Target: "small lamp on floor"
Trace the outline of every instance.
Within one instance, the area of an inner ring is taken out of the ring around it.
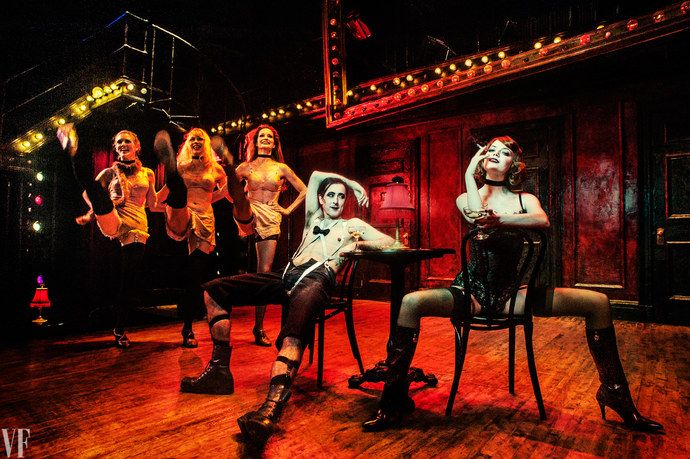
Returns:
[[[382,213],[392,215],[396,221],[396,227],[395,242],[384,250],[402,250],[409,248],[400,241],[400,227],[402,219],[406,216],[412,216],[414,209],[411,200],[410,192],[408,186],[404,184],[401,177],[396,176],[386,187],[386,191],[380,209]]]
[[[51,304],[48,295],[48,289],[44,285],[43,281],[43,277],[39,275],[37,279],[39,286],[36,290],[33,298],[30,304],[30,308],[38,308],[39,312],[38,317],[31,322],[41,325],[48,321],[42,317],[42,308],[50,308]]]

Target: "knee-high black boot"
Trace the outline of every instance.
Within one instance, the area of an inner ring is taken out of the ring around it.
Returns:
[[[414,410],[414,402],[408,395],[409,384],[408,373],[416,348],[418,336],[418,329],[397,326],[394,333],[393,342],[388,354],[386,361],[388,368],[388,377],[385,383],[383,392],[377,412],[369,420],[365,421],[362,425],[364,431],[380,431],[399,424],[403,416],[410,413]]]
[[[290,388],[295,374],[300,363],[299,361],[295,361],[279,355],[276,360],[285,363],[287,367],[286,373],[275,376],[271,379],[268,394],[265,400],[258,410],[249,412],[240,417],[237,421],[241,431],[245,438],[251,442],[257,444],[264,444],[270,437],[274,433],[276,425],[291,394]]]
[[[74,175],[77,181],[86,193],[95,214],[98,215],[104,215],[112,212],[114,206],[107,191],[103,187],[100,182],[94,181],[92,156],[79,151],[77,147],[78,139],[76,132],[73,128],[65,131],[66,143],[64,148],[68,150]]]
[[[213,338],[213,327],[218,321],[230,319],[229,314],[222,314],[215,317],[209,321],[209,328],[211,333],[213,344],[212,356],[203,372],[197,377],[184,377],[181,382],[180,391],[190,393],[215,394],[221,395],[226,394],[232,394],[234,391],[234,380],[229,367],[232,348],[228,341],[223,341]]]
[[[587,329],[586,333],[589,349],[597,368],[601,384],[595,396],[600,407],[603,419],[605,419],[605,407],[607,406],[617,412],[624,422],[625,426],[633,430],[652,432],[663,429],[662,425],[641,415],[636,408],[631,397],[626,377],[619,358],[614,327],[613,326],[603,329]]]
[[[169,193],[165,203],[175,209],[182,209],[187,206],[187,189],[185,184],[177,169],[176,159],[169,134],[164,130],[158,132],[155,137],[154,144],[154,151],[160,162],[164,165],[166,176],[166,184],[169,190]]]

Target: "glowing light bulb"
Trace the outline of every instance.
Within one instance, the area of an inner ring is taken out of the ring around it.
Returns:
[[[401,81],[400,78],[397,77],[393,79],[393,83],[396,85],[399,85]]]
[[[43,139],[44,138],[43,134],[39,132],[34,135],[35,140],[39,141]]]
[[[43,202],[43,200],[42,196],[38,195],[34,198],[34,203],[39,206],[41,206]]]
[[[542,48],[542,43],[540,42],[536,42],[535,44],[534,42],[533,48],[537,50]]]
[[[127,90],[131,91],[132,90],[135,88],[134,84],[131,83],[126,86]]]
[[[273,110],[270,111],[270,116],[274,117],[276,116],[276,112]]]
[[[563,39],[559,36],[558,36],[554,38],[553,43],[556,44],[560,43],[562,40]]]
[[[506,55],[506,53],[504,51],[500,51],[498,54],[499,59],[504,59]]]
[[[473,63],[471,59],[467,59],[465,62],[465,66],[467,67],[471,67],[473,64]]]
[[[24,141],[20,144],[25,148],[29,148],[31,145],[32,144],[28,141]]]
[[[377,87],[375,84],[372,84],[369,89],[372,91],[376,91]]]
[[[434,70],[435,74],[439,75],[443,72],[442,71],[440,67],[436,67]]]
[[[66,122],[67,121],[63,118],[59,118],[61,119],[58,119],[58,124],[60,125],[64,125]]]
[[[414,79],[412,75],[409,74],[405,77],[408,82],[414,81],[412,80]]]
[[[482,56],[481,61],[486,64],[489,60],[488,56],[484,55],[486,56]]]
[[[264,119],[268,118],[268,114],[266,113],[262,113],[261,117]]]
[[[303,108],[301,104],[297,103],[299,104],[296,104],[296,108],[299,110],[301,110]]]
[[[42,172],[38,172],[36,175],[36,179],[40,182],[42,182],[45,178],[44,174]]]
[[[34,221],[32,225],[32,227],[35,232],[39,232],[41,230],[42,226],[40,222],[38,221]]]
[[[449,69],[452,71],[456,71],[457,69],[457,68],[456,64],[452,63],[454,64],[450,64]]]

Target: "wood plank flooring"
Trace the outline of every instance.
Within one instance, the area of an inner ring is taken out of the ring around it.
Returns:
[[[194,324],[201,345],[195,350],[179,348],[179,324],[167,324],[129,331],[134,346],[125,352],[111,347],[111,336],[93,333],[67,339],[44,339],[0,349],[0,428],[30,428],[27,457],[352,457],[655,457],[690,457],[690,441],[686,433],[690,418],[690,328],[625,322],[616,322],[620,352],[639,411],[666,425],[665,436],[626,431],[615,413],[607,411],[608,421],[602,421],[594,395],[599,384],[595,368],[586,347],[583,320],[566,318],[536,319],[535,353],[548,419],[540,422],[526,365],[522,331],[518,332],[515,397],[507,391],[507,332],[471,333],[467,359],[451,419],[443,415],[452,377],[454,347],[452,329],[447,319],[425,319],[414,364],[436,374],[440,383],[434,388],[413,384],[412,394],[418,407],[403,428],[382,433],[361,433],[360,424],[375,409],[382,385],[366,383],[361,389],[348,389],[347,378],[358,370],[350,352],[342,316],[326,323],[324,390],[316,390],[316,365],[302,367],[278,432],[260,452],[243,443],[235,418],[261,404],[266,394],[269,368],[276,355],[275,349],[252,346],[253,308],[234,309],[232,370],[235,380],[235,394],[228,396],[181,394],[178,389],[181,376],[199,374],[209,357],[212,346],[205,323]],[[386,303],[358,300],[355,313],[359,344],[367,367],[384,357],[388,311]],[[278,335],[279,307],[269,307],[266,323],[270,338]]]

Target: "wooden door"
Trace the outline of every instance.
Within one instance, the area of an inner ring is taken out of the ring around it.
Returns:
[[[420,144],[418,138],[410,139],[392,139],[387,143],[364,144],[356,146],[356,178],[369,194],[370,202],[369,208],[362,214],[363,218],[379,230],[394,237],[395,233],[395,220],[379,211],[385,194],[386,185],[392,182],[393,177],[398,176],[409,186],[413,203],[417,208],[415,196],[418,196],[417,167],[419,159]],[[388,299],[390,294],[390,273],[387,266],[375,263],[368,263],[360,269],[358,285],[361,285],[361,296],[368,298]],[[419,208],[415,210],[409,217],[403,218],[400,232],[402,240],[412,247],[418,247],[419,242],[415,236],[410,239],[407,235],[418,235],[418,222]],[[417,288],[418,266],[412,265],[406,277],[406,291]]]
[[[690,318],[690,109],[683,106],[668,105],[651,111],[647,118],[652,131],[647,139],[643,163],[645,167],[644,207],[647,224],[643,226],[642,245],[647,255],[643,263],[643,284],[645,288],[643,298],[652,301],[657,319],[674,322],[687,322]]]

